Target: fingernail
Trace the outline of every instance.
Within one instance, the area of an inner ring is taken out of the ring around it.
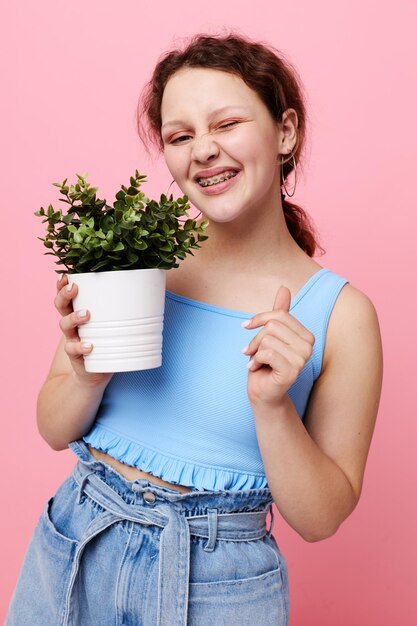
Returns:
[[[254,358],[250,359],[250,361],[248,362],[246,367],[249,369],[253,364],[254,363],[254,359],[252,359]]]
[[[59,282],[60,283],[61,283],[64,277],[64,273],[60,273]]]
[[[83,318],[86,317],[87,313],[88,312],[85,309],[77,311],[77,315],[79,318]]]
[[[68,284],[66,287],[66,291],[69,292],[70,292],[72,288],[72,284]]]
[[[242,349],[242,353],[246,353],[247,352],[249,348],[249,344],[247,345]]]
[[[87,342],[82,342],[82,346],[83,350],[90,350],[92,348],[92,344]]]
[[[241,323],[241,326],[245,328],[246,328],[250,325],[251,321],[252,320],[246,320]]]

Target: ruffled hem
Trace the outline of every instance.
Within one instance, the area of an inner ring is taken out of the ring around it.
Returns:
[[[184,460],[170,457],[158,451],[154,451],[144,447],[138,443],[127,439],[95,423],[92,431],[82,438],[87,443],[100,450],[107,453],[118,460],[131,466],[140,468],[142,470],[173,484],[183,485],[202,491],[207,490],[211,491],[230,490],[261,489],[268,487],[265,475],[261,474],[243,474],[222,468],[203,466]]]

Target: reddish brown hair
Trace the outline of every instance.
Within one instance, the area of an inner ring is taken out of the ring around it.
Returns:
[[[157,63],[151,79],[145,86],[140,98],[137,111],[138,134],[146,147],[148,139],[163,151],[163,143],[160,131],[162,122],[161,117],[161,104],[165,86],[174,73],[185,67],[198,67],[222,70],[239,76],[263,101],[275,121],[280,122],[284,111],[289,108],[295,109],[298,117],[298,126],[297,141],[293,154],[298,165],[305,143],[306,129],[306,109],[302,86],[296,71],[286,59],[274,47],[261,43],[253,42],[239,35],[213,36],[199,34],[192,37],[183,50],[176,49],[168,52]],[[289,231],[296,242],[311,258],[318,249],[323,250],[318,243],[311,220],[304,210],[286,199],[283,194],[282,201],[284,214]],[[285,182],[293,168],[293,158],[285,160],[282,168],[281,183]]]

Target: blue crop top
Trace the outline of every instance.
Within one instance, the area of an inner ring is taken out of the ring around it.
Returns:
[[[241,327],[242,320],[250,318],[253,314],[203,303],[166,290],[163,336],[162,366],[154,369],[114,374],[105,391],[92,428],[83,438],[86,442],[125,463],[139,468],[171,483],[184,485],[196,490],[235,490],[268,487],[257,440],[253,412],[247,395],[248,357],[240,351],[261,329],[248,330]],[[292,300],[290,313],[314,334],[315,342],[312,355],[288,393],[299,415],[303,419],[313,384],[320,373],[328,320],[338,295],[347,280],[325,268],[314,274]]]

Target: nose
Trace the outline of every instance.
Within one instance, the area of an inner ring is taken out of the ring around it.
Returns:
[[[202,162],[207,162],[218,156],[219,152],[219,146],[210,135],[209,133],[196,137],[193,142],[192,153],[192,158],[197,161]]]

